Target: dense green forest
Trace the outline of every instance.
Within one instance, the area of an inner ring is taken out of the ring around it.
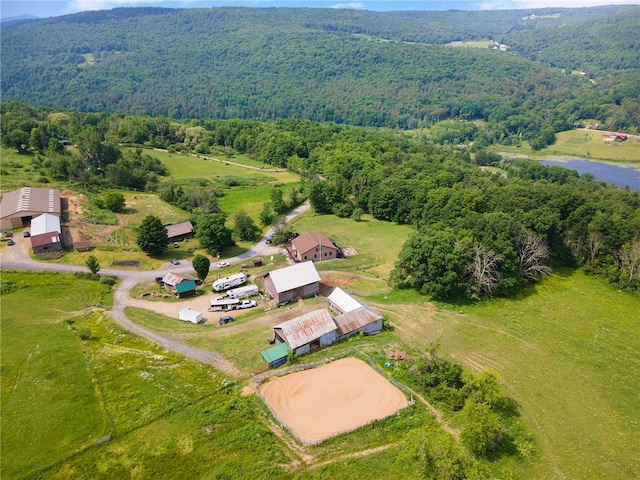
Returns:
[[[152,8],[132,8],[90,12],[8,25],[2,30],[2,99],[80,111],[140,114],[180,119],[192,118],[273,120],[284,117],[362,126],[382,126],[405,129],[425,126],[446,118],[485,121],[489,123],[464,137],[479,144],[529,142],[538,149],[554,141],[554,133],[587,121],[596,121],[610,129],[635,131],[640,123],[639,90],[638,7],[613,7],[476,12],[376,12],[326,9],[274,9],[228,8],[179,10]],[[446,47],[446,43],[485,39],[507,44],[508,50]]]
[[[466,297],[477,299],[497,295],[510,295],[561,265],[578,265],[591,273],[603,275],[624,289],[637,290],[640,285],[640,192],[617,188],[559,167],[548,167],[529,160],[504,160],[481,149],[474,154],[454,146],[428,145],[401,135],[370,129],[298,120],[281,120],[267,123],[245,120],[193,120],[186,122],[171,121],[163,117],[66,112],[7,102],[2,104],[2,139],[6,147],[20,147],[30,155],[41,182],[69,182],[75,188],[93,192],[115,187],[159,192],[159,196],[199,216],[220,215],[216,197],[225,193],[216,180],[203,178],[198,185],[182,186],[163,177],[163,164],[141,148],[123,153],[119,145],[168,146],[171,151],[208,154],[213,148],[248,155],[258,160],[299,173],[303,180],[303,192],[318,213],[358,219],[365,212],[381,220],[416,226],[416,233],[405,244],[391,279],[395,286],[415,288],[442,300]],[[500,168],[501,175],[479,168],[487,163]],[[70,139],[78,148],[63,148],[58,139]]]

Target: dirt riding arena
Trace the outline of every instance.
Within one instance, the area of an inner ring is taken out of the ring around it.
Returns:
[[[397,388],[363,361],[355,358],[345,358],[314,369],[305,370],[281,377],[273,377],[259,388],[259,392],[276,417],[301,441],[305,443],[314,444],[336,435],[353,430],[372,421],[388,417],[410,404],[404,394]]]

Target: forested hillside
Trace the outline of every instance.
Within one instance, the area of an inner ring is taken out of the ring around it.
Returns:
[[[561,265],[576,265],[605,276],[621,288],[636,290],[640,287],[640,193],[609,186],[560,167],[547,167],[530,160],[507,161],[480,149],[472,157],[467,150],[451,146],[425,145],[409,138],[375,130],[291,119],[265,123],[245,120],[209,120],[178,122],[156,117],[61,112],[7,102],[2,104],[2,143],[9,148],[24,145],[25,153],[33,153],[33,169],[39,182],[68,182],[72,188],[93,192],[114,188],[156,191],[162,199],[196,215],[219,213],[218,198],[226,194],[226,186],[214,178],[200,178],[197,185],[180,183],[166,177],[162,163],[142,149],[121,151],[120,145],[161,146],[173,152],[209,154],[216,149],[243,155],[299,173],[304,181],[296,199],[307,197],[317,213],[359,219],[365,212],[380,220],[415,226],[417,231],[404,246],[392,275],[394,285],[412,287],[438,298],[482,298],[495,295],[510,295]],[[64,149],[57,140],[64,137],[77,144],[77,148]],[[502,169],[500,175],[478,167],[491,164]]]
[[[590,118],[612,129],[635,129],[640,122],[638,66],[638,7],[604,7],[587,9],[559,9],[480,12],[397,12],[385,13],[349,10],[224,8],[179,10],[148,8],[89,12],[4,26],[2,33],[2,98],[38,105],[92,111],[139,113],[177,118],[240,118],[253,119],[300,118],[365,126],[416,128],[447,118],[490,121],[482,142],[529,140],[543,146],[553,141],[553,133]],[[449,41],[493,40],[510,46],[506,51],[483,48],[452,48]],[[587,75],[571,75],[572,70],[584,71]]]

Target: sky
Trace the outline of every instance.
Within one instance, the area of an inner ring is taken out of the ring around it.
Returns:
[[[227,6],[266,7],[301,7],[361,9],[379,11],[404,10],[446,10],[450,9],[471,10],[528,9],[548,7],[583,7],[614,4],[627,4],[640,5],[640,0],[469,0],[272,0],[0,0],[0,17],[5,18],[26,14],[42,18],[67,14],[90,10],[102,10],[121,7],[151,6],[173,8],[203,8]]]

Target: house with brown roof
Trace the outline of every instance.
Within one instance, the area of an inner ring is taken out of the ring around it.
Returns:
[[[305,232],[294,239],[291,243],[292,248],[291,250],[293,258],[297,262],[312,261],[314,262],[335,259],[339,250],[335,244],[328,238],[322,234],[311,232]]]
[[[189,221],[188,221],[166,226],[167,236],[170,242],[174,242],[182,240],[188,238],[192,237],[194,233],[194,229],[192,223]]]
[[[62,250],[62,245],[61,238],[59,233],[55,231],[49,232],[30,236],[30,240],[33,252],[34,253],[45,253],[54,251],[58,251]]]
[[[9,229],[20,228],[29,224],[33,218],[42,214],[49,214],[60,217],[61,209],[60,193],[58,189],[48,188],[24,187],[4,194],[0,203],[0,229]]]

